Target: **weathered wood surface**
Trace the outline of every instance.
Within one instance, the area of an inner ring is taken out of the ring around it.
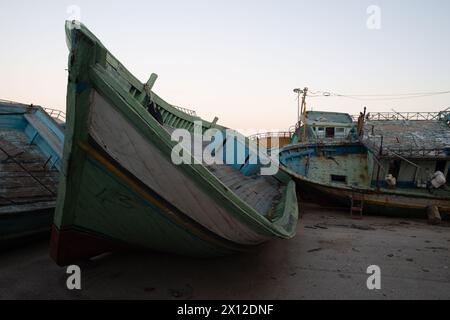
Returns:
[[[43,139],[47,141],[47,142],[53,151],[54,150],[60,158],[62,158],[63,142],[52,132],[50,128],[40,121],[35,114],[27,114],[25,115],[24,116],[26,120],[32,125]]]
[[[207,165],[208,169],[239,197],[261,214],[266,215],[270,214],[270,210],[274,209],[275,200],[280,197],[284,188],[272,177],[254,176],[248,177],[243,175],[239,170],[235,169],[230,166],[221,164]]]
[[[100,95],[95,93],[93,99],[91,121],[89,131],[94,140],[107,151],[109,155],[149,187],[183,212],[187,214],[193,219],[222,237],[243,244],[256,244],[266,241],[267,237],[256,232],[231,214],[194,183],[189,177],[182,173],[181,167],[174,166],[170,159],[166,158],[159,149],[150,143],[129,123]],[[84,214],[80,211],[79,215]]]
[[[25,134],[19,130],[9,129],[0,129],[0,212],[4,212],[20,210],[20,205],[27,205],[42,202],[42,205],[48,207],[48,203],[54,203],[56,198],[56,194],[58,179],[58,171],[53,169],[49,169],[46,163],[47,159],[44,158],[38,147],[34,145],[30,145]],[[35,208],[39,209],[39,204],[34,204]]]
[[[204,161],[203,164],[212,173],[226,186],[231,190],[240,198],[262,215],[267,216],[273,211],[278,203],[277,199],[280,199],[285,187],[281,186],[279,182],[272,176],[260,176],[256,175],[250,176],[246,176],[240,171],[226,164],[212,164],[208,165]],[[193,155],[194,137],[192,133],[190,145],[192,149],[190,151]],[[163,127],[171,134],[175,129],[166,125]],[[203,142],[202,145],[203,151],[207,148],[210,142]]]
[[[441,218],[439,210],[440,209],[436,206],[429,206],[427,209],[428,220],[429,224],[434,225],[438,225],[442,222]]]

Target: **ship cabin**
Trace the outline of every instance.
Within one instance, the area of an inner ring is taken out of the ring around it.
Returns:
[[[372,186],[380,187],[412,189],[420,188],[425,189],[435,173],[439,171],[443,173],[448,185],[450,184],[450,137],[449,112],[445,111],[437,113],[388,113],[368,114],[364,124],[363,136],[361,140],[368,150],[369,168],[373,168],[371,176]],[[396,179],[390,182],[385,179],[390,175]]]
[[[300,125],[298,125],[292,138],[291,143],[305,142],[306,143],[326,143],[350,141],[354,136],[356,131],[354,122],[349,114],[345,113],[314,111],[306,111]]]

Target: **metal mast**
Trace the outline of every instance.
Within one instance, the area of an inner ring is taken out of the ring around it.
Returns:
[[[297,121],[296,128],[300,128],[300,122],[302,122],[303,126],[303,138],[304,142],[307,138],[306,123],[306,98],[308,93],[308,89],[306,86],[304,89],[295,88],[294,91],[298,96],[297,102],[298,100],[297,113]],[[300,95],[302,95],[301,104],[300,103]]]

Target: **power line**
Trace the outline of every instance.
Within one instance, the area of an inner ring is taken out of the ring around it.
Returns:
[[[354,96],[369,97],[373,97],[400,96],[407,96],[424,95],[428,95],[443,94],[450,93],[450,89],[449,91],[444,91],[424,92],[407,93],[393,94],[348,94],[345,96]]]
[[[394,100],[411,99],[441,95],[450,94],[450,90],[448,91],[421,92],[411,93],[389,94],[343,94],[335,93],[327,91],[315,91],[311,92],[310,98],[325,97],[339,97],[357,100],[364,101]]]

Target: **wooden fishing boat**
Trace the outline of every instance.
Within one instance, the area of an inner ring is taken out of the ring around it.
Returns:
[[[133,76],[101,43],[85,26],[76,22],[66,22],[66,32],[70,51],[66,133],[56,215],[52,232],[51,255],[58,264],[63,265],[85,258],[131,246],[194,256],[217,256],[243,251],[273,238],[291,238],[295,234],[298,212],[294,182],[282,171],[273,176],[258,175],[260,164],[220,165],[199,163],[175,165],[171,158],[172,150],[179,144],[171,139],[172,130],[180,128],[196,131],[195,122],[202,120],[192,112],[170,105],[153,92],[149,92],[157,77],[153,74],[145,85]],[[214,122],[201,121],[200,133],[212,128],[221,132],[227,128],[218,125]],[[245,146],[245,156],[250,157],[254,152],[251,146]],[[224,140],[223,148],[233,141]]]
[[[296,180],[299,189],[318,198],[331,200],[350,207],[352,213],[360,215],[364,212],[387,215],[418,216],[425,217],[428,210],[434,207],[443,214],[450,213],[450,189],[448,185],[450,181],[450,130],[447,119],[448,111],[432,113],[385,113],[361,114],[356,124],[348,114],[320,112],[307,112],[298,128],[293,142],[280,150],[280,161],[283,170]],[[447,184],[437,188],[430,187],[430,176],[440,170],[447,178]]]
[[[56,192],[61,162],[64,131],[55,119],[51,118],[44,109],[38,106],[26,105],[10,101],[0,100],[0,246],[6,247],[13,243],[30,238],[50,231],[56,202]]]

